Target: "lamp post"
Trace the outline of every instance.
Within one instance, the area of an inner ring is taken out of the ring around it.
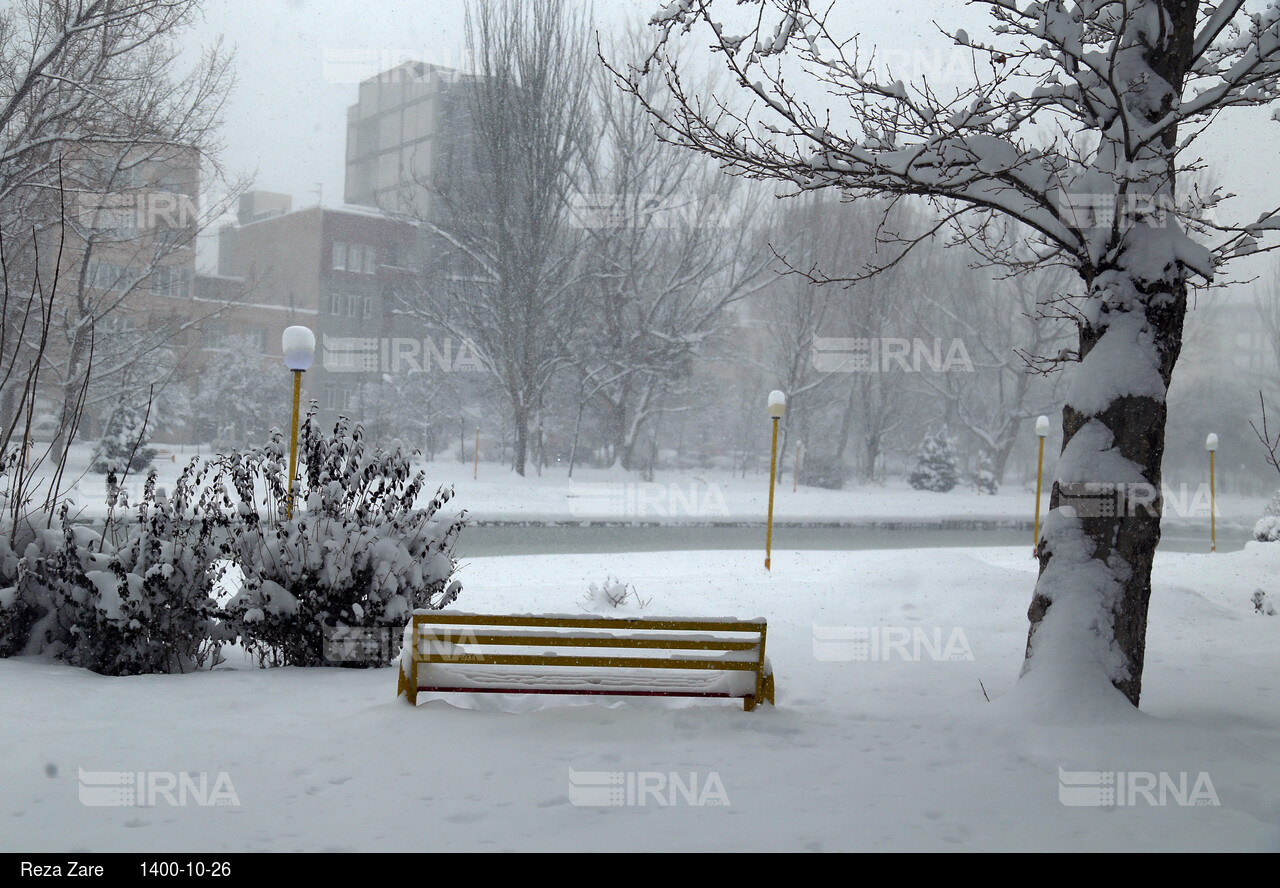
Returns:
[[[771,542],[772,520],[776,474],[778,427],[780,418],[785,414],[786,404],[786,398],[783,392],[776,390],[770,393],[768,400],[768,412],[773,422],[771,457],[770,486],[769,490],[765,564],[766,570],[771,570]]]
[[[1215,453],[1218,448],[1218,436],[1214,433],[1210,433],[1206,439],[1206,448],[1209,453],[1210,467],[1211,517],[1211,552],[1216,552],[1216,512],[1215,497],[1214,462]]]
[[[1037,475],[1036,502],[1033,547],[1033,558],[1038,553],[1038,530],[1040,510],[1043,458],[1045,439],[1050,429],[1050,421],[1048,416],[1042,415],[1037,418],[1035,430],[1039,440],[1039,451]]]
[[[288,491],[286,499],[286,518],[291,519],[294,494],[294,481],[296,476],[299,411],[302,373],[309,369],[313,362],[315,347],[315,336],[312,330],[304,326],[290,326],[283,331],[282,340],[285,364],[294,374]]]

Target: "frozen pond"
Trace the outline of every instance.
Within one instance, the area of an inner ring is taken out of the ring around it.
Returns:
[[[755,549],[765,550],[765,529],[763,525],[546,524],[486,523],[467,527],[459,537],[457,552],[461,558],[507,555]],[[1011,523],[967,526],[847,526],[813,525],[774,526],[773,543],[774,550],[860,550],[1006,546],[1026,544],[1030,558],[1033,531],[1030,522],[1023,528]],[[1165,529],[1160,546],[1163,552],[1209,552],[1209,530],[1175,525]],[[1239,551],[1250,538],[1249,529],[1238,526],[1219,527],[1216,544],[1219,552]]]

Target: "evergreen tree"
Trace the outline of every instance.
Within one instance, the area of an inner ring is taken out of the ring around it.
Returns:
[[[940,434],[926,436],[917,454],[916,465],[907,479],[913,488],[945,493],[953,489],[959,480],[953,440],[947,435],[945,428]]]
[[[128,401],[121,401],[111,415],[103,435],[96,448],[90,469],[98,473],[131,471],[136,472],[146,469],[155,457],[156,449],[145,446],[149,438],[147,412]]]
[[[993,495],[998,494],[999,483],[995,476],[993,469],[993,462],[990,454],[984,451],[980,456],[978,470],[974,478],[975,486],[978,492]]]

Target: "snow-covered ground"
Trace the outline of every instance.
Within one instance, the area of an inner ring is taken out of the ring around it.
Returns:
[[[470,464],[441,460],[422,464],[428,476],[428,495],[441,485],[453,485],[458,496],[454,504],[467,509],[473,521],[550,523],[603,522],[675,524],[763,522],[767,512],[769,486],[766,474],[737,475],[723,470],[658,472],[652,482],[621,469],[601,470],[578,467],[571,479],[564,468],[549,468],[541,475],[518,476],[507,467],[492,463]],[[789,474],[775,490],[774,519],[777,523],[924,524],[975,522],[1031,523],[1035,508],[1034,478],[1030,483],[1008,481],[995,496],[978,493],[972,486],[961,486],[945,494],[914,490],[899,478],[882,485],[852,484],[842,491],[792,485]],[[1207,478],[1167,478],[1164,526],[1202,529],[1207,537],[1209,526],[1209,492]],[[105,513],[104,476],[85,472],[90,448],[77,448],[67,475],[77,481],[72,496],[84,518],[101,518]],[[1252,528],[1268,502],[1269,495],[1242,496],[1218,490],[1217,503],[1219,528]],[[191,455],[190,449],[156,460],[158,485],[170,485]],[[143,487],[144,476],[134,475],[125,482],[134,499]],[[1048,510],[1051,466],[1047,465],[1041,517]]]
[[[415,709],[395,697],[395,670],[254,669],[241,662],[191,675],[111,678],[22,658],[0,661],[0,851],[157,851],[816,850],[1280,850],[1280,616],[1258,616],[1249,598],[1260,587],[1279,597],[1280,545],[1250,543],[1241,553],[1157,556],[1142,711],[1134,711],[1107,692],[1045,706],[1017,682],[1035,568],[1026,548],[843,552],[775,552],[771,576],[756,552],[492,557],[465,563],[459,609],[486,612],[563,612],[578,609],[590,583],[612,575],[635,586],[651,615],[767,616],[778,706],[746,714],[738,703],[483,696],[428,699]],[[236,804],[201,806],[199,793],[156,795],[154,807],[86,805],[121,771],[140,772],[144,788],[205,776],[208,798]],[[598,788],[617,776],[619,804],[598,805]],[[1096,805],[1107,773],[1122,805]]]

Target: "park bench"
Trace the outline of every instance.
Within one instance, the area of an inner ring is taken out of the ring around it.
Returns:
[[[774,702],[773,674],[765,655],[766,621],[700,618],[617,618],[588,615],[485,615],[446,611],[416,611],[405,633],[397,696],[403,692],[414,706],[420,692],[741,698],[748,712],[764,701]]]

